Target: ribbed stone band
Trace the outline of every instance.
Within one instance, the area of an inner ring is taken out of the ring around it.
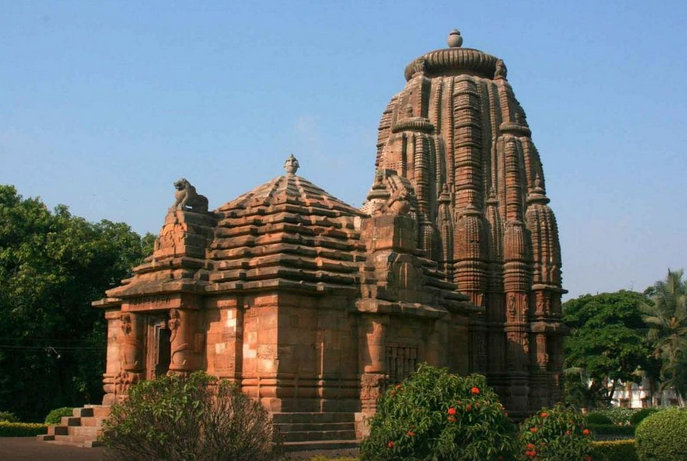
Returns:
[[[467,48],[449,48],[429,52],[416,59],[406,66],[404,73],[406,80],[410,80],[417,72],[425,72],[428,76],[451,75],[466,74],[475,75],[487,78],[494,78],[496,68],[497,58],[478,50]]]

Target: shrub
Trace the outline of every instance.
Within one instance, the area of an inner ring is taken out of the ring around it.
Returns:
[[[45,419],[45,424],[50,425],[59,424],[62,417],[73,416],[73,408],[69,407],[61,407],[53,410],[49,412]]]
[[[630,418],[630,422],[633,426],[637,426],[642,420],[651,415],[661,410],[655,407],[653,408],[644,408],[635,412]]]
[[[588,424],[588,428],[591,430],[594,435],[603,438],[603,437],[618,438],[633,438],[635,431],[635,426],[626,426],[610,424]]]
[[[218,380],[198,371],[188,376],[176,375],[164,376],[154,380],[141,382],[130,390],[128,400],[112,407],[110,416],[105,424],[103,440],[112,453],[114,459],[129,460],[202,461],[209,460],[258,461],[278,459],[280,444],[273,445],[274,433],[268,413],[259,403],[251,400],[241,393],[237,386],[225,380]]]
[[[523,460],[535,459],[539,461],[582,460],[589,459],[590,453],[591,432],[586,426],[583,415],[575,410],[567,408],[559,404],[553,408],[541,410],[536,414],[523,421],[520,426],[518,459]]]
[[[687,434],[687,410],[675,408],[671,408],[654,413],[643,420],[636,429],[635,436],[637,453],[640,460],[683,461],[687,459],[687,446],[684,442],[685,434]]]
[[[0,411],[0,421],[13,422],[18,422],[18,419],[14,413],[6,411]]]
[[[591,412],[586,416],[586,420],[588,424],[593,424],[610,425],[614,424],[612,419],[606,415],[602,413],[598,412]]]
[[[592,442],[591,447],[591,456],[594,461],[638,461],[638,459],[635,448],[635,441],[631,439],[630,440],[608,441],[604,441]]]
[[[361,443],[360,456],[361,460],[422,460],[426,459],[486,461],[491,460],[512,459],[514,445],[513,427],[493,390],[487,386],[485,378],[479,375],[460,377],[449,372],[426,364],[421,364],[417,371],[402,383],[387,390],[378,403],[377,414],[371,419],[370,436]]]
[[[620,425],[630,425],[630,420],[632,416],[637,410],[625,407],[612,407],[604,409],[594,411],[600,413],[608,417],[612,420],[613,424]]]
[[[0,437],[29,437],[47,433],[47,426],[40,423],[26,423],[14,422],[0,421]]]

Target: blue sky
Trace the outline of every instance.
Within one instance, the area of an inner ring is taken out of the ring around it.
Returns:
[[[0,0],[0,184],[14,184],[23,196],[40,196],[48,205],[67,204],[73,213],[94,221],[102,219],[128,222],[137,232],[159,232],[167,208],[173,203],[173,181],[184,175],[216,206],[282,173],[283,160],[293,152],[302,164],[299,173],[347,202],[360,207],[372,181],[378,119],[390,98],[404,87],[403,69],[409,61],[430,50],[444,47],[449,30],[460,28],[465,45],[504,58],[516,96],[526,111],[534,140],[542,157],[551,204],[558,217],[564,264],[564,284],[571,296],[622,289],[642,289],[664,276],[668,268],[687,267],[687,149],[687,61],[684,50],[687,45],[687,1],[525,1],[398,1],[324,2],[26,1]]]

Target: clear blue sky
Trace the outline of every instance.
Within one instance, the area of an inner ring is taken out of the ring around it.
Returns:
[[[67,204],[73,213],[94,221],[102,219],[128,222],[137,232],[158,232],[173,198],[173,182],[183,175],[208,197],[213,208],[282,173],[283,160],[292,152],[300,159],[300,174],[347,202],[360,206],[372,181],[377,123],[389,99],[404,87],[403,69],[409,61],[429,50],[443,48],[449,30],[459,28],[467,46],[504,58],[515,93],[525,110],[543,161],[549,194],[559,222],[564,264],[564,284],[572,296],[627,288],[640,290],[664,276],[668,268],[687,267],[687,84],[687,31],[687,1],[474,1],[246,2],[212,1],[34,1],[0,0],[0,184],[14,184],[23,196],[40,196],[48,205]]]

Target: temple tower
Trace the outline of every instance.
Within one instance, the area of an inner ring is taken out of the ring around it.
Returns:
[[[561,340],[565,327],[560,323],[561,277],[561,259],[556,220],[548,204],[541,161],[532,139],[524,111],[516,99],[507,78],[506,66],[502,60],[478,50],[463,48],[460,33],[455,30],[449,35],[448,48],[429,52],[411,62],[405,69],[406,87],[393,97],[382,115],[377,144],[376,175],[392,170],[409,180],[417,195],[418,248],[440,265],[449,280],[477,306],[486,308],[483,315],[474,317],[470,329],[470,365],[472,370],[486,374],[514,415],[523,414],[558,400],[562,367]]]

